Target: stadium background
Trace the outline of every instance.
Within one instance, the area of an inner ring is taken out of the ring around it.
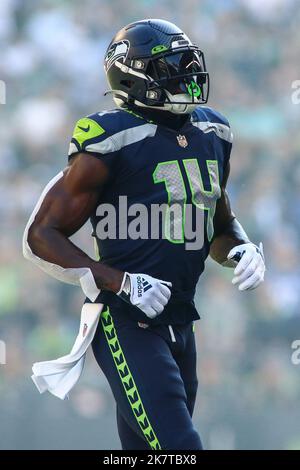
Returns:
[[[0,365],[0,449],[76,449],[119,449],[114,417],[115,408],[107,382],[90,355],[82,379],[66,403],[48,395],[40,396],[30,379],[32,363],[67,353],[76,334],[83,296],[79,289],[56,282],[22,258],[21,239],[25,224],[44,185],[65,165],[69,140],[75,121],[86,114],[112,107],[111,98],[103,98],[106,85],[102,64],[103,53],[114,33],[124,24],[147,17],[159,17],[175,22],[190,35],[205,53],[212,84],[209,104],[228,116],[235,136],[229,189],[234,209],[254,241],[264,241],[267,266],[266,283],[255,292],[239,293],[231,284],[231,272],[210,261],[197,293],[197,302],[202,318],[197,324],[199,392],[194,420],[207,449],[300,449],[300,367],[291,363],[291,343],[300,337],[300,249],[299,245],[300,217],[299,105],[292,104],[292,82],[300,77],[299,51],[300,39],[300,5],[298,0],[169,0],[74,0],[0,0],[0,77],[7,85],[7,103],[1,106],[0,197],[0,339],[7,344],[7,365]],[[91,254],[92,248],[87,241],[90,228],[86,227],[75,238]]]

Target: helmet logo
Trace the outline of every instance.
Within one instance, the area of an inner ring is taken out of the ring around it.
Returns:
[[[164,45],[158,45],[154,47],[151,50],[152,55],[160,53],[169,50],[167,49],[169,48]]]
[[[183,135],[178,135],[177,138],[178,143],[181,147],[185,148],[189,145],[188,144],[186,137]]]
[[[117,60],[122,58],[124,63],[127,57],[128,52],[130,47],[130,44],[128,40],[123,40],[116,43],[113,43],[109,48],[105,57],[104,62],[105,71],[107,72],[114,63]]]
[[[196,82],[192,81],[191,82],[191,83],[187,85],[187,90],[190,96],[199,97],[201,94],[201,90],[199,86]]]

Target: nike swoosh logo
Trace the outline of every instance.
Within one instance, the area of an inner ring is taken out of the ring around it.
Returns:
[[[90,125],[87,126],[89,127],[83,128],[85,127],[78,126],[78,128],[85,132],[88,132],[90,129]]]

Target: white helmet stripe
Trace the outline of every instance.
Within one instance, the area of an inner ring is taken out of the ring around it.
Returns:
[[[137,71],[128,66],[118,61],[116,61],[115,64],[122,72],[131,74],[132,75],[148,80],[153,81],[150,76],[147,75],[143,73]]]

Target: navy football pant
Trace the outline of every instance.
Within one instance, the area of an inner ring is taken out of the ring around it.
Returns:
[[[121,318],[107,307],[104,307],[93,343],[93,349],[96,360],[107,378],[117,404],[117,418],[118,430],[123,450],[155,449],[178,450],[196,450],[202,448],[200,437],[194,427],[191,419],[194,407],[197,389],[196,362],[195,342],[192,323],[174,326],[170,329],[168,325],[142,327],[136,322],[127,318]]]

